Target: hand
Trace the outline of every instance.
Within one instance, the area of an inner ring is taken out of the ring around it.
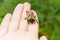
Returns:
[[[0,40],[38,40],[39,39],[38,37],[38,28],[40,28],[38,26],[39,26],[37,22],[35,24],[29,24],[27,23],[27,20],[25,20],[25,17],[27,17],[27,15],[26,15],[26,11],[33,12],[36,17],[36,19],[38,20],[38,18],[36,12],[34,10],[30,10],[31,7],[30,7],[30,4],[26,2],[26,3],[23,4],[19,4],[16,6],[15,10],[14,10],[13,15],[10,14],[10,13],[6,14],[6,16],[4,17],[3,22],[1,23],[1,26],[0,26]],[[43,38],[44,40],[46,39],[47,40],[45,37],[45,36],[41,37],[40,40],[42,40]],[[43,37],[44,37],[44,38]],[[45,39],[44,39],[45,38]]]

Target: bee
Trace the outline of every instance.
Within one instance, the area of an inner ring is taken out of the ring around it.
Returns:
[[[35,24],[36,21],[37,23],[36,15],[35,17],[33,12],[32,12],[29,14],[27,10],[27,14],[28,14],[26,18],[24,19],[27,19],[28,24]]]

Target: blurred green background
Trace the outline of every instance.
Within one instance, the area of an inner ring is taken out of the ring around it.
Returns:
[[[6,14],[7,13],[13,13],[14,9],[15,8],[17,4],[21,3],[28,2],[31,4],[31,9],[35,10],[37,13],[39,21],[39,27],[40,25],[39,32],[39,36],[43,35],[47,36],[48,40],[60,40],[60,0],[0,0],[0,23],[1,23],[3,18]]]

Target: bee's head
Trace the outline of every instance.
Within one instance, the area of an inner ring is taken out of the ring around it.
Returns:
[[[29,19],[34,19],[35,17],[33,12],[26,11],[26,13]]]
[[[26,11],[26,14],[29,15],[34,16],[34,13],[32,12]]]

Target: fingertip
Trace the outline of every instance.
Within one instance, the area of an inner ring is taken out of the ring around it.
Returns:
[[[12,16],[11,13],[7,13],[4,18],[2,23],[4,23],[4,22],[9,20],[9,18],[10,20]]]
[[[23,9],[23,4],[21,3],[22,4],[18,4],[15,9],[14,11],[14,15],[16,13],[20,13],[21,9]]]
[[[42,36],[41,38],[40,36],[40,40],[48,40],[46,36]]]
[[[7,17],[11,17],[13,15],[11,13],[7,13],[6,16]]]
[[[21,2],[19,5],[18,3],[16,7],[24,6],[23,5]]]
[[[7,13],[4,18],[3,21],[7,21],[11,20],[12,14],[11,13]]]
[[[4,18],[2,24],[1,22],[1,26],[5,24],[6,23],[8,22],[6,21],[10,21],[12,16],[11,13],[7,13]]]
[[[24,7],[27,7],[29,10],[31,7],[30,3],[26,2],[24,3]]]
[[[25,5],[30,5],[30,3],[26,2],[25,1],[24,5],[27,4]]]

